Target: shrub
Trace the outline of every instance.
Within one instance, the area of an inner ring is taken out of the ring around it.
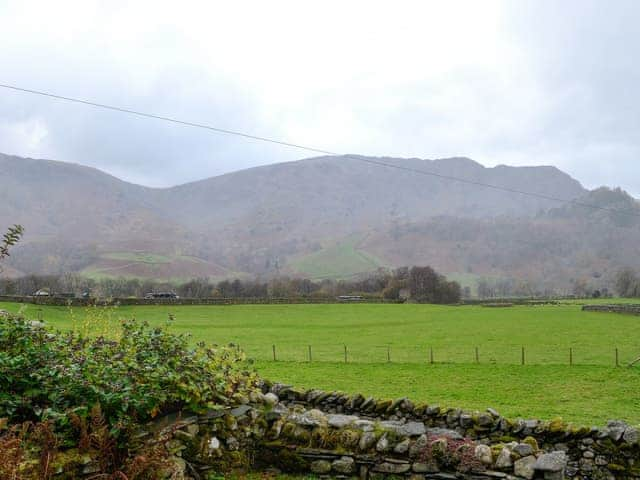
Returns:
[[[86,419],[91,408],[98,404],[112,432],[117,438],[135,422],[146,421],[162,413],[184,409],[200,412],[239,403],[256,388],[257,375],[249,369],[242,353],[236,347],[209,347],[202,343],[191,347],[188,336],[170,334],[160,328],[151,328],[147,323],[130,320],[121,322],[116,341],[102,336],[90,338],[73,333],[53,333],[22,318],[11,316],[0,316],[0,418],[7,417],[10,423],[53,420],[59,429],[71,429],[69,413]]]

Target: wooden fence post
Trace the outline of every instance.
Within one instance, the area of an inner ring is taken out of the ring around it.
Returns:
[[[344,360],[346,364],[347,362],[347,347],[348,346],[344,345]]]
[[[616,367],[619,367],[619,351],[617,347],[615,349],[615,363]]]
[[[311,345],[308,345],[308,354],[309,362],[312,362],[312,349]]]
[[[387,346],[387,362],[391,362],[390,351],[390,346]]]
[[[569,350],[569,363],[571,367],[573,364],[573,354],[572,347],[570,347]]]
[[[477,346],[475,348],[475,359],[476,363],[479,363],[479,350]]]
[[[430,364],[433,364],[434,362],[434,360],[433,347],[430,347]]]
[[[275,343],[273,346],[272,344],[273,360],[273,361],[277,361],[276,354],[276,348]]]
[[[521,365],[525,365],[525,348],[523,345],[521,348]]]

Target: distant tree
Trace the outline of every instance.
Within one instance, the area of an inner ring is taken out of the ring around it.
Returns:
[[[408,286],[411,299],[418,302],[446,304],[459,302],[461,297],[461,286],[456,282],[447,281],[445,277],[439,274],[432,268],[428,266],[422,267],[413,266],[409,271]]]
[[[615,279],[615,289],[618,295],[622,297],[636,297],[640,296],[640,280],[634,270],[630,268],[624,268],[617,273]]]

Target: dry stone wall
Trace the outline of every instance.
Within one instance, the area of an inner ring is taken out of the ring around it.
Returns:
[[[246,404],[230,409],[214,410],[198,415],[181,413],[164,417],[142,427],[131,447],[133,452],[160,447],[168,454],[170,461],[166,477],[176,480],[207,480],[219,477],[230,471],[256,469],[315,475],[322,478],[399,479],[483,480],[494,479],[640,479],[640,452],[638,430],[622,422],[611,422],[604,428],[573,427],[560,421],[509,420],[490,408],[485,412],[471,412],[413,403],[407,399],[381,400],[336,392],[296,389],[285,385],[264,383],[262,393],[256,393]],[[57,478],[90,478],[96,474],[99,458],[90,452],[81,454],[66,451],[56,466]]]
[[[497,478],[513,477],[528,478],[587,478],[591,479],[626,478],[640,478],[640,451],[638,429],[620,421],[610,421],[604,428],[569,425],[560,419],[548,421],[505,418],[492,408],[482,412],[443,408],[436,405],[416,404],[408,399],[382,400],[364,396],[314,390],[304,390],[281,384],[265,385],[263,391],[273,395],[286,407],[308,411],[320,411],[327,415],[327,423],[332,424],[342,418],[354,419],[349,428],[373,422],[375,432],[390,429],[395,433],[387,435],[391,457],[405,462],[400,469],[410,467],[403,476],[415,473],[415,442],[424,447],[423,457],[428,458],[436,452],[435,461],[427,462],[430,470],[439,469],[437,475],[467,472],[467,475],[481,475]],[[370,472],[377,473],[375,466]],[[377,457],[379,461],[387,457]],[[424,475],[437,473],[430,471]]]
[[[618,313],[640,315],[640,305],[626,304],[611,304],[609,305],[584,305],[582,308],[583,311],[599,312]]]

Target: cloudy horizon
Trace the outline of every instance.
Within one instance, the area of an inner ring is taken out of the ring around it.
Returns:
[[[640,47],[640,4],[633,1],[505,1],[405,2],[393,5],[381,2],[326,2],[306,6],[297,2],[182,3],[180,7],[144,1],[135,3],[86,1],[57,3],[0,1],[0,62],[3,66],[0,83],[95,101],[328,150],[366,155],[427,158],[468,157],[484,165],[555,165],[591,189],[601,185],[620,186],[636,196],[640,195],[640,125],[638,84],[640,67],[635,60]],[[149,186],[169,186],[255,166],[314,156],[303,151],[0,89],[0,153],[66,161],[95,167],[128,181]]]

